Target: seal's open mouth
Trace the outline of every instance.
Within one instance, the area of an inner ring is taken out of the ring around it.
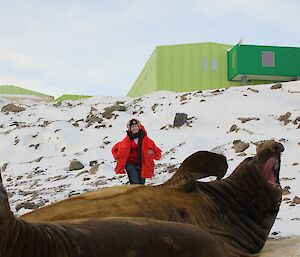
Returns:
[[[279,160],[273,157],[271,157],[266,161],[264,166],[263,169],[263,174],[267,182],[273,186],[279,185],[279,177],[280,165]]]

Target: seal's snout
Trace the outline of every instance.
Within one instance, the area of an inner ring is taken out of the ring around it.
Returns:
[[[284,151],[284,147],[281,143],[277,142],[275,142],[271,145],[271,149],[270,150],[275,153],[280,153]]]
[[[284,150],[284,146],[280,143],[273,140],[268,140],[258,145],[256,149],[257,155],[261,155],[269,153],[270,155],[277,154],[275,155],[282,153]]]

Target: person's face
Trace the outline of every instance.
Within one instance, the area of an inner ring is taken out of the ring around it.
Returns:
[[[130,127],[130,131],[133,135],[134,134],[138,133],[139,129],[139,126],[135,124],[136,125],[131,125]]]

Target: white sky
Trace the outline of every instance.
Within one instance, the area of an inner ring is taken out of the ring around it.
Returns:
[[[176,44],[200,42],[215,42],[233,44],[242,39],[244,43],[253,44],[299,46],[300,38],[298,30],[300,4],[299,0],[266,0],[262,1],[214,0],[205,1],[199,0],[178,1],[174,0],[154,0],[150,1],[136,0],[118,1],[64,0],[39,1],[35,0],[0,0],[0,85],[12,84],[56,96],[66,93],[98,95],[125,96],[128,92],[156,45]]]

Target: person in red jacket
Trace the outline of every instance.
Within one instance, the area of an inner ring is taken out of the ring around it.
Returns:
[[[154,173],[154,159],[158,161],[161,157],[161,150],[155,145],[154,141],[150,139],[147,135],[145,128],[140,123],[137,119],[132,119],[127,123],[127,128],[128,128],[126,137],[121,141],[115,144],[112,149],[112,153],[114,158],[117,162],[115,169],[116,174],[124,174],[126,169],[130,184],[145,184],[145,178],[152,178]]]

